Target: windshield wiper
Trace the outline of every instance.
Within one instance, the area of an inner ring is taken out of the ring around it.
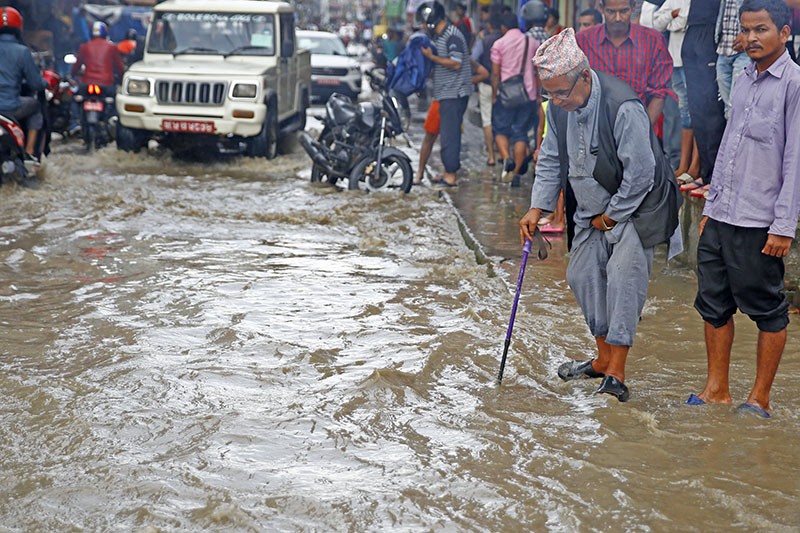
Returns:
[[[219,54],[220,52],[219,50],[201,47],[187,47],[180,50],[176,51],[171,54],[175,57],[175,56],[192,52],[197,52],[212,53]]]
[[[225,58],[243,51],[249,50],[260,49],[268,49],[268,47],[259,45],[246,45],[240,46],[235,48],[229,52],[223,55]]]

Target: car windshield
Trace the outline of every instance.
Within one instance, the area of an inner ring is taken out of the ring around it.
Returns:
[[[347,53],[343,42],[336,36],[326,37],[309,36],[305,35],[298,35],[298,44],[300,48],[308,49],[312,54],[339,55],[345,56]]]
[[[149,32],[148,53],[164,53],[176,55],[208,55],[212,54],[231,55],[275,55],[275,25],[273,16],[261,14],[161,12],[157,14],[153,21]]]

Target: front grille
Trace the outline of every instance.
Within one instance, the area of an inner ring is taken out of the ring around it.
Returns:
[[[312,74],[316,75],[327,76],[346,76],[348,73],[348,69],[344,68],[320,67],[312,67]]]
[[[159,103],[166,104],[184,104],[218,106],[224,103],[227,90],[227,83],[223,82],[208,82],[169,80],[160,80],[156,82],[156,95]]]

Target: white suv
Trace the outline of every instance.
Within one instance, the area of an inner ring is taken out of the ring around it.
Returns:
[[[356,101],[361,92],[362,74],[358,61],[348,55],[344,43],[336,34],[320,31],[298,31],[297,36],[299,47],[311,50],[311,67],[312,101],[323,103],[335,92],[346,95]]]
[[[117,95],[116,104],[119,117],[116,146],[124,151],[139,151],[151,137],[179,150],[210,144],[225,152],[240,152],[257,157],[275,158],[280,134],[305,128],[306,109],[310,102],[310,53],[296,46],[293,8],[289,3],[252,0],[168,0],[155,6],[153,19],[148,30],[144,58],[127,71]]]

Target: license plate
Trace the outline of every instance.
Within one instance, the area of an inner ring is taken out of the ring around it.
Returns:
[[[94,101],[85,101],[82,108],[86,111],[90,111],[103,112],[104,110],[104,105],[102,102]]]
[[[315,81],[321,85],[335,85],[337,86],[341,84],[339,80],[327,78],[321,78]]]
[[[191,133],[202,134],[213,134],[215,131],[215,125],[213,121],[199,121],[177,120],[168,120],[166,119],[162,121],[162,130],[166,132]]]

